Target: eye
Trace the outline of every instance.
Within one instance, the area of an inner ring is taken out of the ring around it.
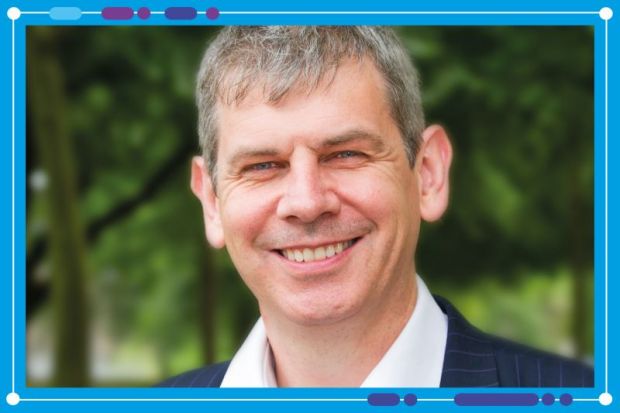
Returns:
[[[346,162],[348,164],[351,162],[355,162],[364,160],[368,158],[367,154],[358,151],[352,150],[345,150],[341,151],[335,152],[330,155],[326,157],[326,160]]]
[[[260,162],[262,163],[257,163],[244,168],[247,171],[264,171],[272,169],[277,167],[277,164],[274,162]]]
[[[241,174],[249,177],[260,178],[264,178],[280,170],[284,166],[280,163],[275,161],[267,161],[265,162],[260,162],[252,164],[245,166],[241,169]]]
[[[332,152],[325,156],[322,160],[332,167],[337,168],[355,168],[363,165],[369,160],[369,156],[366,153],[355,150],[342,150],[338,151]]]
[[[354,151],[347,150],[347,151],[338,152],[335,156],[337,158],[338,158],[342,159],[355,157],[363,155],[361,153]]]

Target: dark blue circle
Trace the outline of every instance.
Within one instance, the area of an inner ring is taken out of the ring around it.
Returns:
[[[214,20],[218,18],[220,13],[218,9],[214,7],[209,7],[211,8],[207,9],[206,14],[207,18],[211,20]]]
[[[404,403],[409,406],[412,406],[416,404],[417,402],[417,396],[414,394],[406,394],[404,397]]]
[[[569,394],[565,393],[560,396],[560,403],[565,406],[572,404],[573,400],[573,398],[571,394]]]
[[[542,402],[543,404],[548,406],[551,405],[555,402],[555,398],[552,394],[548,393],[547,393],[542,396]]]
[[[146,19],[150,17],[151,13],[149,8],[145,7],[140,7],[137,12],[138,17],[142,19]]]

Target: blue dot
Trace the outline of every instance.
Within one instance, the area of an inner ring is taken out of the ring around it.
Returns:
[[[412,406],[416,404],[417,402],[417,396],[413,394],[406,394],[404,397],[404,403],[409,406]]]
[[[565,406],[572,404],[573,400],[573,399],[572,395],[565,393],[560,396],[560,403]]]
[[[542,396],[542,402],[543,404],[548,406],[551,405],[555,402],[555,398],[552,394],[548,393],[547,393]]]
[[[151,13],[149,8],[145,7],[140,7],[137,12],[138,17],[142,19],[146,19],[150,17]]]
[[[218,18],[220,13],[218,9],[214,7],[210,7],[206,12],[206,15],[208,19],[213,20]]]

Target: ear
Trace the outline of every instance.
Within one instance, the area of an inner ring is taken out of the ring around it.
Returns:
[[[204,158],[200,156],[196,156],[192,159],[191,176],[191,181],[190,185],[193,193],[198,198],[202,205],[206,236],[210,244],[215,248],[221,248],[225,246],[223,230],[220,216],[217,196],[213,187],[212,181],[205,166]]]
[[[448,137],[444,129],[438,125],[432,125],[423,131],[423,142],[417,158],[416,165],[418,176],[419,197],[421,218],[429,222],[437,220],[441,217],[447,208],[449,197],[449,171],[452,159],[452,148]]]

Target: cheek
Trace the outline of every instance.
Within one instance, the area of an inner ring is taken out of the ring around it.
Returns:
[[[417,193],[412,181],[407,175],[396,175],[392,173],[381,173],[381,171],[371,171],[364,173],[352,174],[341,178],[338,191],[342,199],[354,205],[369,218],[377,222],[396,221],[415,216],[418,210]]]
[[[226,244],[229,249],[233,248],[237,245],[246,244],[251,244],[256,237],[260,234],[269,218],[272,214],[269,198],[262,194],[239,192],[240,193],[230,194],[222,204],[220,211]]]

